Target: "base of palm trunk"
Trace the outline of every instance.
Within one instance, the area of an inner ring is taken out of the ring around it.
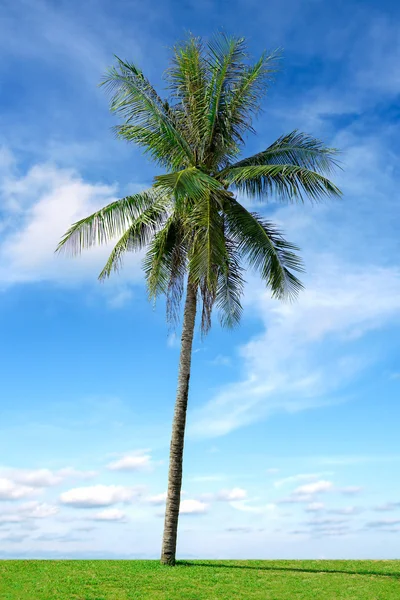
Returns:
[[[176,564],[176,562],[175,557],[166,555],[162,555],[160,560],[161,564],[163,564],[169,566],[175,566]]]

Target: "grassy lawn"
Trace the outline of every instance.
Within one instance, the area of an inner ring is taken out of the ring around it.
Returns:
[[[156,561],[108,561],[104,560],[62,561],[0,561],[0,600],[176,600],[252,600],[301,600],[400,600],[400,561],[196,561],[180,562],[176,568],[163,567]]]

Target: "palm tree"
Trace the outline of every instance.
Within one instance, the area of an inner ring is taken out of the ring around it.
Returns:
[[[156,177],[151,188],[114,202],[70,227],[57,248],[77,253],[92,246],[118,239],[99,277],[103,279],[120,268],[126,252],[146,249],[144,268],[149,296],[154,299],[163,293],[167,300],[167,318],[174,323],[179,316],[182,296],[186,290],[183,320],[177,392],[171,439],[167,497],[161,563],[175,565],[178,520],[180,504],[184,439],[191,366],[192,346],[197,310],[201,313],[201,330],[204,335],[210,328],[213,308],[218,308],[221,325],[230,327],[238,323],[242,313],[241,299],[244,285],[244,264],[256,270],[276,298],[294,298],[302,286],[294,273],[302,270],[302,262],[296,253],[297,247],[287,242],[275,226],[243,205],[238,194],[262,200],[303,201],[307,198],[315,201],[341,193],[327,177],[336,164],[335,151],[312,137],[295,131],[281,137],[266,149],[248,158],[239,158],[246,134],[253,131],[252,123],[276,64],[277,54],[265,55],[250,65],[244,40],[220,35],[207,44],[192,36],[174,48],[170,67],[166,73],[168,100],[161,98],[139,68],[119,59],[102,82],[111,94],[110,109],[123,120],[116,128],[117,136],[142,147],[154,162],[167,172]]]

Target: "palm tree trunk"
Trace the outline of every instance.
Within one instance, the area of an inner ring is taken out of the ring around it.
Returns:
[[[181,342],[178,382],[170,448],[169,470],[168,477],[168,487],[161,558],[161,563],[173,566],[175,562],[179,511],[181,491],[184,441],[189,385],[193,339],[196,314],[197,296],[196,288],[188,282],[185,306]]]

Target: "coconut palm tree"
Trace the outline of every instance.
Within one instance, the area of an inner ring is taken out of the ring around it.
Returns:
[[[61,240],[58,250],[65,249],[77,253],[94,245],[117,241],[99,277],[103,279],[119,269],[127,252],[145,250],[144,269],[149,296],[154,299],[161,294],[167,297],[167,318],[175,323],[180,314],[181,300],[185,295],[177,392],[171,439],[167,497],[161,562],[170,565],[175,565],[178,520],[180,503],[184,441],[193,341],[196,317],[199,311],[202,333],[209,331],[213,309],[218,309],[221,325],[230,327],[238,323],[242,313],[241,299],[244,285],[244,265],[257,271],[274,296],[282,299],[295,297],[302,285],[294,273],[303,270],[296,246],[286,241],[274,224],[247,208],[240,200],[244,197],[251,199],[289,201],[319,200],[325,197],[338,196],[341,191],[327,178],[336,163],[334,150],[308,135],[295,131],[281,137],[264,150],[248,158],[240,157],[246,134],[254,131],[252,125],[276,64],[277,54],[264,54],[255,63],[250,64],[244,40],[220,35],[207,44],[192,36],[174,48],[170,66],[166,73],[168,99],[161,98],[138,66],[118,59],[103,81],[111,96],[110,109],[122,119],[115,129],[118,137],[141,146],[154,162],[165,170],[164,174],[158,175],[149,189],[116,201],[73,225]]]

